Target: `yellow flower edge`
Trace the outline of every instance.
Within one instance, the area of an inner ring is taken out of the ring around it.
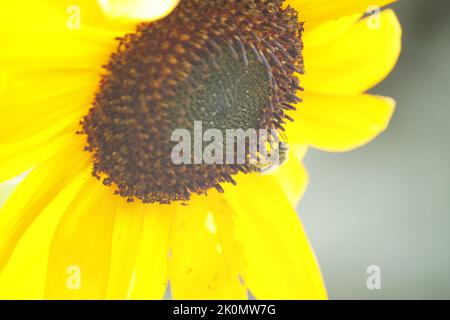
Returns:
[[[258,299],[326,299],[327,295],[319,266],[295,210],[308,182],[308,175],[301,161],[308,147],[337,152],[350,150],[365,144],[385,130],[392,115],[395,103],[392,99],[363,93],[385,78],[397,61],[401,46],[401,29],[393,10],[380,12],[378,28],[372,28],[363,14],[371,4],[383,6],[393,1],[373,0],[367,1],[291,0],[286,2],[298,10],[301,20],[305,22],[304,51],[306,74],[301,76],[306,88],[301,97],[305,100],[291,116],[296,120],[286,128],[292,149],[290,161],[271,175],[239,175],[236,188],[227,186],[224,195],[213,191],[206,196],[194,196],[189,206],[130,203],[112,194],[91,176],[91,160],[89,154],[82,151],[84,144],[82,137],[75,135],[79,119],[87,112],[97,88],[102,67],[115,49],[115,39],[133,28],[129,21],[137,16],[127,11],[118,19],[113,19],[94,1],[30,1],[25,6],[10,2],[2,4],[0,19],[2,27],[0,94],[0,183],[33,168],[0,211],[0,298],[15,299],[163,299],[169,283],[173,297],[177,299],[247,299],[247,289]],[[81,28],[67,28],[68,6],[79,6],[82,21]],[[71,276],[80,270],[81,286],[71,289]]]

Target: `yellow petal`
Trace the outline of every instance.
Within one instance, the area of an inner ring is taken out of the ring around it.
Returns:
[[[302,151],[296,150],[292,150],[290,153],[290,159],[283,165],[273,173],[267,176],[274,179],[274,183],[277,183],[281,187],[290,203],[293,208],[296,208],[305,191],[308,184],[309,177],[306,169],[301,162],[307,148],[301,147]]]
[[[8,32],[20,30],[25,32],[28,27],[28,32],[39,31],[48,31],[50,32],[54,30],[55,26],[58,26],[60,22],[65,22],[64,15],[54,9],[43,1],[37,0],[27,0],[27,6],[19,2],[2,2],[2,10],[0,11],[1,23],[10,25],[11,29],[6,30],[2,30],[2,32]],[[12,16],[12,14],[20,14],[20,19],[16,16]],[[58,28],[61,30],[67,25],[64,23],[62,28]],[[32,24],[39,21],[40,23],[34,25]],[[33,26],[35,28],[29,28]]]
[[[298,109],[292,115],[296,121],[287,124],[286,128],[290,142],[305,143],[316,148],[334,152],[348,151],[361,146],[369,142],[385,130],[392,116],[395,106],[395,101],[389,98],[364,94],[351,96],[327,95],[303,92],[304,101],[297,106]]]
[[[0,184],[0,209],[1,209],[11,194],[15,189],[19,183],[23,180],[24,176],[19,176]]]
[[[141,238],[145,214],[141,205],[128,203],[123,199],[119,199],[115,217],[111,258],[111,264],[107,291],[106,296],[107,299],[122,300],[127,298],[132,281],[134,268]]]
[[[128,298],[135,299],[162,299],[166,291],[168,284],[168,267],[169,241],[170,229],[173,216],[167,206],[154,204],[149,207],[146,204],[145,220],[142,230],[143,234],[140,240],[139,250],[137,256]]]
[[[55,232],[50,249],[45,292],[45,298],[50,299],[104,299],[107,291],[111,259],[112,243],[117,200],[112,194],[111,188],[106,187],[93,177],[89,177],[69,206]]]
[[[42,0],[58,11],[60,16],[64,18],[66,25],[73,30],[83,30],[93,27],[120,33],[118,35],[133,31],[138,23],[145,21],[153,21],[164,17],[174,10],[180,0]]]
[[[0,72],[0,95],[4,92],[6,85],[8,81],[8,75],[6,73],[2,72],[1,74]]]
[[[110,30],[130,30],[135,26],[132,26],[115,21],[109,18],[102,9],[98,1],[94,0],[41,0],[50,5],[59,12],[60,16],[64,18],[68,27],[79,27],[81,30],[87,27],[92,27]]]
[[[316,46],[322,45],[332,40],[333,40],[347,31],[361,18],[361,13],[351,15],[342,17],[335,20],[332,20],[322,24],[319,26],[314,28],[310,28],[309,24],[305,24],[302,40],[306,48],[310,48]]]
[[[76,176],[88,167],[89,157],[82,151],[82,147],[75,142],[67,148],[63,150],[56,155],[33,170],[17,188],[3,208],[0,211],[0,270],[4,267],[11,255],[15,246],[25,232],[39,215],[48,205],[71,181]]]
[[[113,36],[96,30],[68,30],[65,19],[59,12],[39,1],[31,1],[25,6],[7,3],[0,12],[0,20],[4,27],[1,32],[2,38],[0,45],[0,67],[4,81],[0,94],[0,144],[15,144],[22,140],[33,139],[42,143],[52,137],[70,124],[77,123],[86,112],[93,101],[100,77],[101,66],[108,61],[109,56],[116,46]]]
[[[81,141],[81,137],[76,137],[74,132],[77,130],[77,126],[71,126],[61,132],[55,134],[55,136],[47,139],[41,135],[35,135],[25,140],[16,143],[4,144],[0,144],[0,182],[4,182],[25,172],[31,169],[42,162],[51,157],[72,143],[75,138]]]
[[[309,91],[315,92],[341,94],[352,94],[364,92],[383,80],[395,66],[401,51],[401,28],[395,13],[391,10],[386,10],[379,15],[379,26],[372,25],[368,19],[378,19],[373,17],[367,18],[359,22],[341,36],[328,43],[318,46],[309,47],[306,41],[304,55],[306,73],[301,78],[302,85]]]
[[[222,197],[215,192],[210,192],[207,197],[195,196],[186,207],[179,207],[174,217],[170,244],[171,252],[171,258],[169,262],[170,281],[173,297],[177,299],[247,299],[246,289],[242,284],[239,277],[240,261],[240,251],[233,239],[233,233],[232,212]]]
[[[289,4],[299,12],[300,20],[304,21],[309,25],[311,29],[327,21],[334,20],[346,16],[358,13],[363,14],[370,8],[377,6],[382,7],[396,1],[397,0],[338,0],[340,1],[332,0],[286,0],[286,3]]]
[[[77,124],[87,112],[93,101],[99,76],[95,74],[81,74],[68,71],[69,72],[53,72],[43,73],[38,79],[35,73],[19,73],[11,77],[11,81],[8,85],[5,92],[0,96],[2,103],[0,107],[0,143],[12,143],[29,138],[33,135],[40,134],[42,139],[48,139],[69,125]]]
[[[90,174],[90,170],[85,170],[74,178],[58,195],[49,200],[49,205],[40,212],[38,216],[22,236],[19,242],[11,245],[14,246],[14,251],[7,265],[0,273],[0,299],[42,299],[44,295],[45,280],[47,271],[48,257],[52,237],[62,215],[70,202],[76,194],[81,186],[85,178]],[[26,195],[21,199],[27,201]],[[48,177],[52,173],[48,173]]]
[[[238,181],[238,188],[228,188],[224,194],[235,211],[234,219],[236,240],[242,245],[245,262],[242,275],[246,284],[257,299],[323,299],[327,296],[318,264],[296,212],[287,199],[281,189],[269,179],[263,176],[241,176]]]
[[[120,199],[116,216],[113,239],[111,266],[106,297],[108,299],[163,299],[168,283],[167,263],[168,259],[168,241],[170,214],[165,213],[165,206],[155,204],[149,205],[136,202],[128,204],[125,199]]]
[[[174,10],[180,0],[97,0],[106,15],[114,19],[117,19],[123,21],[153,21],[164,17]]]
[[[102,66],[116,46],[113,35],[92,29],[70,30],[67,26],[66,17],[50,6],[40,1],[30,0],[25,7],[19,3],[4,3],[0,12],[0,20],[4,27],[1,32],[2,38],[0,45],[0,65],[4,80],[0,97],[2,104],[0,108],[0,139],[2,143],[10,143],[25,139],[38,132],[44,131],[48,132],[44,140],[52,136],[70,123],[77,122],[93,100]]]
[[[82,29],[71,29],[68,25],[68,18],[47,4],[40,1],[30,0],[25,7],[20,2],[4,3],[0,12],[0,18],[2,42],[0,44],[0,63],[2,71],[59,68],[75,70],[92,68],[96,73],[107,60],[109,55],[116,46],[115,34],[110,32],[86,27]],[[36,78],[39,78],[37,73]]]

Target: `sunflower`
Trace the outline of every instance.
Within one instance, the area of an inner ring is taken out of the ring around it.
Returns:
[[[2,37],[0,55],[0,183],[28,172],[0,212],[0,294],[1,298],[100,299],[162,299],[169,287],[175,299],[246,299],[249,291],[258,299],[323,299],[327,297],[320,270],[295,209],[305,189],[308,177],[301,161],[309,147],[335,152],[347,151],[365,144],[386,129],[394,109],[394,100],[364,93],[387,76],[396,63],[401,48],[401,29],[393,10],[384,10],[371,17],[365,14],[370,5],[386,6],[391,0],[243,0],[122,1],[56,0],[29,0],[26,4],[10,1],[1,3],[0,20]],[[166,137],[174,128],[187,126],[197,118],[216,127],[273,128],[283,131],[289,142],[289,160],[268,175],[248,166],[176,166],[167,159]],[[224,100],[230,103],[229,110],[218,110]]]

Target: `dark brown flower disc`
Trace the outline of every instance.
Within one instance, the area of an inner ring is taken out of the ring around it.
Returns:
[[[170,158],[174,144],[170,139],[174,130],[182,128],[193,130],[194,121],[202,121],[204,129],[215,128],[224,131],[228,129],[272,129],[283,130],[283,124],[290,118],[284,113],[299,101],[296,94],[300,87],[295,73],[303,70],[301,33],[304,29],[296,11],[279,0],[182,0],[178,7],[167,17],[156,22],[140,24],[135,32],[120,38],[117,52],[112,54],[92,108],[82,122],[84,132],[88,138],[87,150],[94,154],[94,175],[103,179],[104,185],[116,185],[118,194],[131,200],[136,198],[146,203],[169,203],[173,201],[187,201],[193,193],[202,194],[213,188],[222,190],[221,183],[234,182],[232,176],[242,171],[246,173],[252,172],[248,165],[175,165]]]

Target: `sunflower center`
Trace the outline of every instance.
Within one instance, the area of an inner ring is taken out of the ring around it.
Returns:
[[[286,119],[290,119],[285,112],[294,109],[292,105],[299,101],[296,94],[300,87],[295,72],[301,72],[303,66],[301,52],[302,48],[301,35],[303,29],[296,12],[292,8],[283,6],[283,1],[265,0],[184,0],[169,16],[157,22],[140,24],[135,32],[119,39],[118,49],[111,57],[92,108],[83,121],[84,133],[89,137],[86,149],[94,154],[94,175],[103,181],[104,185],[116,185],[116,193],[131,200],[136,198],[146,203],[169,203],[173,201],[187,201],[193,193],[202,194],[213,188],[222,191],[221,183],[235,183],[232,176],[240,172],[249,173],[256,170],[249,163],[176,165],[171,157],[174,143],[171,139],[174,130],[185,129],[194,135],[195,123],[202,123],[203,130],[214,129],[224,133],[229,129],[282,130]]]

